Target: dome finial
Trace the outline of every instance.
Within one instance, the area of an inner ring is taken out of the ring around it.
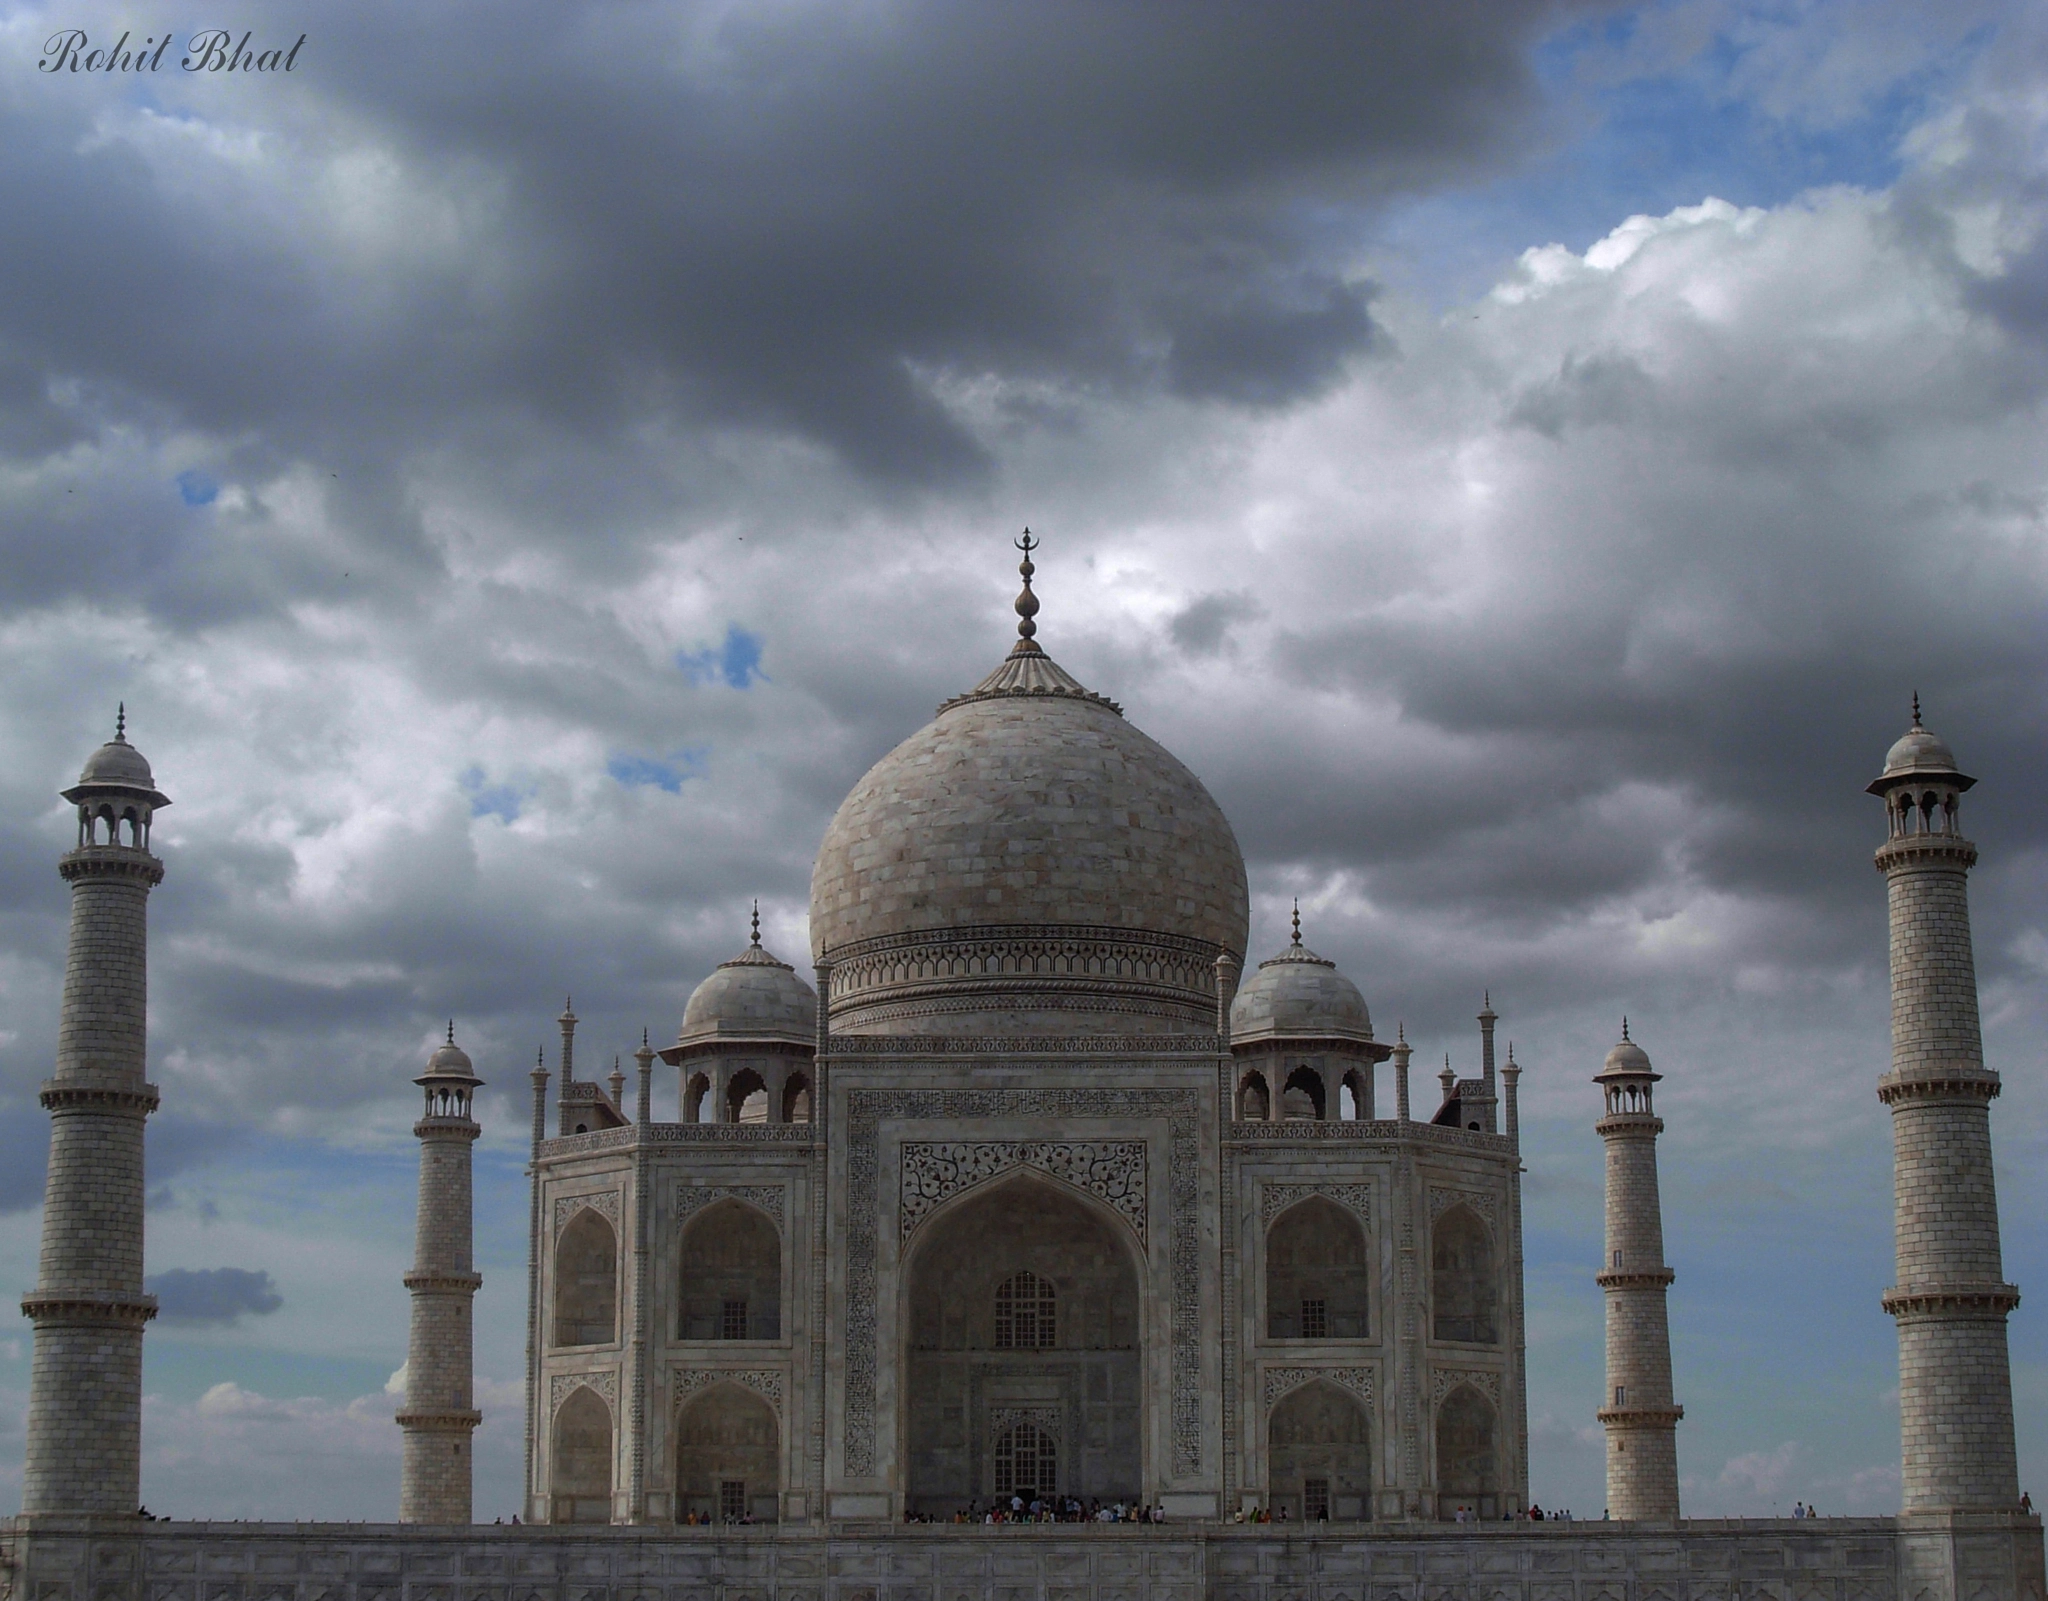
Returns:
[[[1033,539],[1027,526],[1022,537],[1013,542],[1024,556],[1019,568],[1024,585],[1013,606],[1019,617],[1018,632],[1021,643],[1014,649],[1034,653],[1038,648],[1032,640],[1037,628],[1033,619],[1039,609],[1039,601],[1030,587],[1035,568],[1030,554],[1040,544]]]
[[[1622,1020],[1622,1038],[1624,1042],[1630,1041],[1629,1024],[1625,1014]]]
[[[757,949],[761,947],[759,908],[758,898],[753,900],[752,913],[751,947]]]
[[[446,1035],[446,1043],[451,1046],[455,1043],[453,1035],[453,1022],[451,1017],[448,1021]]]
[[[1912,696],[1912,728],[1918,730],[1923,727],[1919,695],[1915,689]]]
[[[1292,926],[1292,936],[1291,943],[1293,948],[1302,948],[1301,925],[1298,896],[1293,901]]]
[[[125,742],[125,701],[118,702],[117,717],[116,742]]]

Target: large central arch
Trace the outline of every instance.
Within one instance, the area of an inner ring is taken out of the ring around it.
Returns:
[[[1142,1300],[1139,1262],[1128,1226],[1062,1183],[1027,1171],[1005,1178],[957,1201],[924,1224],[905,1273],[904,1485],[909,1509],[941,1515],[996,1493],[997,1478],[1016,1483],[1023,1440],[1031,1449],[1035,1491],[1134,1500],[1143,1488]]]

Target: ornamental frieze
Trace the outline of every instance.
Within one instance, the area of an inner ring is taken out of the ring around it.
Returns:
[[[731,1382],[753,1391],[768,1401],[779,1416],[784,1411],[785,1377],[779,1369],[688,1368],[677,1367],[670,1370],[670,1391],[672,1402],[679,1405],[700,1390],[719,1382]]]
[[[697,1212],[715,1201],[732,1198],[748,1203],[770,1216],[780,1229],[784,1221],[786,1187],[782,1185],[717,1185],[705,1186],[685,1184],[678,1187],[676,1202],[677,1224],[685,1222]]]
[[[622,1193],[616,1189],[589,1194],[558,1197],[553,1205],[553,1228],[558,1234],[579,1210],[591,1210],[607,1220],[615,1231],[619,1228],[622,1209]]]
[[[1101,1199],[1126,1220],[1142,1242],[1147,1234],[1147,1147],[1144,1141],[1084,1142],[989,1141],[904,1144],[900,1157],[900,1238],[907,1241],[924,1219],[949,1198],[1005,1173],[1024,1168],[1044,1172]]]
[[[1460,1385],[1470,1385],[1485,1394],[1497,1408],[1501,1402],[1501,1376],[1496,1372],[1478,1369],[1434,1368],[1432,1372],[1432,1409],[1439,1407],[1447,1394]]]
[[[577,1387],[587,1387],[599,1396],[616,1415],[618,1396],[618,1376],[615,1370],[608,1369],[600,1371],[552,1374],[550,1378],[549,1391],[549,1411],[552,1416]]]
[[[1363,1183],[1317,1182],[1307,1183],[1266,1184],[1262,1186],[1261,1205],[1261,1226],[1269,1226],[1279,1213],[1309,1196],[1323,1196],[1351,1210],[1361,1221],[1369,1225],[1371,1218],[1371,1185]]]
[[[1433,1186],[1428,1189],[1428,1211],[1432,1224],[1445,1211],[1456,1205],[1467,1206],[1484,1218],[1490,1227],[1498,1229],[1496,1198],[1492,1192]]]
[[[1318,1380],[1329,1382],[1351,1392],[1369,1405],[1374,1401],[1374,1374],[1372,1368],[1364,1366],[1290,1366],[1267,1368],[1264,1373],[1263,1390],[1264,1405],[1270,1409],[1279,1398],[1291,1391]]]

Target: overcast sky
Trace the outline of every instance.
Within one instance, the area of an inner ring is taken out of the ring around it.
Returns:
[[[1006,649],[1018,530],[1039,535],[1040,642],[1204,778],[1249,858],[1256,958],[1283,942],[1287,902],[1428,1067],[1472,1068],[1485,986],[1525,1067],[1533,1493],[1596,1517],[1601,1509],[1598,1067],[1625,1011],[1660,1070],[1683,1497],[1692,1513],[1897,1509],[1888,1124],[1872,1090],[1888,1059],[1879,809],[1864,793],[1916,690],[1979,784],[1966,803],[2000,1168],[2023,1484],[2048,1489],[2048,1079],[2041,1056],[2048,960],[2048,616],[2048,25],[2024,3],[1338,4],[304,4],[209,19],[98,5],[0,6],[0,1261],[32,1283],[67,902],[53,866],[72,829],[56,796],[125,704],[167,793],[153,915],[149,1257],[167,1312],[147,1338],[146,1501],[177,1516],[394,1516],[417,1070],[449,1015],[489,1083],[479,1159],[479,1515],[517,1505],[526,1067],[573,990],[588,1064],[674,1034],[689,989],[742,943],[753,895],[773,950],[805,960],[808,870],[826,819],[862,771]],[[40,72],[46,40],[66,28],[175,41],[154,74]],[[188,74],[176,64],[197,21],[300,49],[290,75]],[[17,1504],[27,1325],[0,1343],[0,1503]]]

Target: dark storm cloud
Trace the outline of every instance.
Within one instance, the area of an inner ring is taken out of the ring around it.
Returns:
[[[39,378],[71,374],[100,387],[106,410],[232,434],[260,421],[270,448],[348,460],[439,427],[446,411],[531,413],[600,431],[647,407],[806,434],[879,477],[930,482],[985,469],[984,449],[931,396],[930,374],[990,370],[1271,405],[1319,390],[1376,337],[1366,285],[1339,280],[1323,256],[1328,211],[1499,167],[1539,120],[1525,46],[1560,8],[1543,0],[1458,5],[1179,6],[1171,13],[1105,6],[777,5],[622,11],[592,7],[317,8],[294,22],[312,37],[300,76],[258,99],[203,81],[151,85],[231,140],[245,117],[271,123],[261,154],[213,159],[190,150],[192,188],[163,176],[167,155],[93,126],[108,110],[83,93],[12,98],[0,151],[0,207],[38,222],[0,246],[19,430],[58,439],[68,426],[33,402]],[[461,239],[447,250],[359,247],[337,173],[320,169],[335,145],[387,151],[426,235],[443,220]],[[325,189],[303,228],[264,225],[304,202],[270,192],[277,183]],[[153,136],[175,144],[179,124],[159,117]]]
[[[244,1315],[264,1316],[280,1310],[285,1303],[267,1271],[226,1267],[200,1270],[175,1269],[145,1279],[145,1289],[159,1300],[158,1321],[169,1326],[236,1326]]]

